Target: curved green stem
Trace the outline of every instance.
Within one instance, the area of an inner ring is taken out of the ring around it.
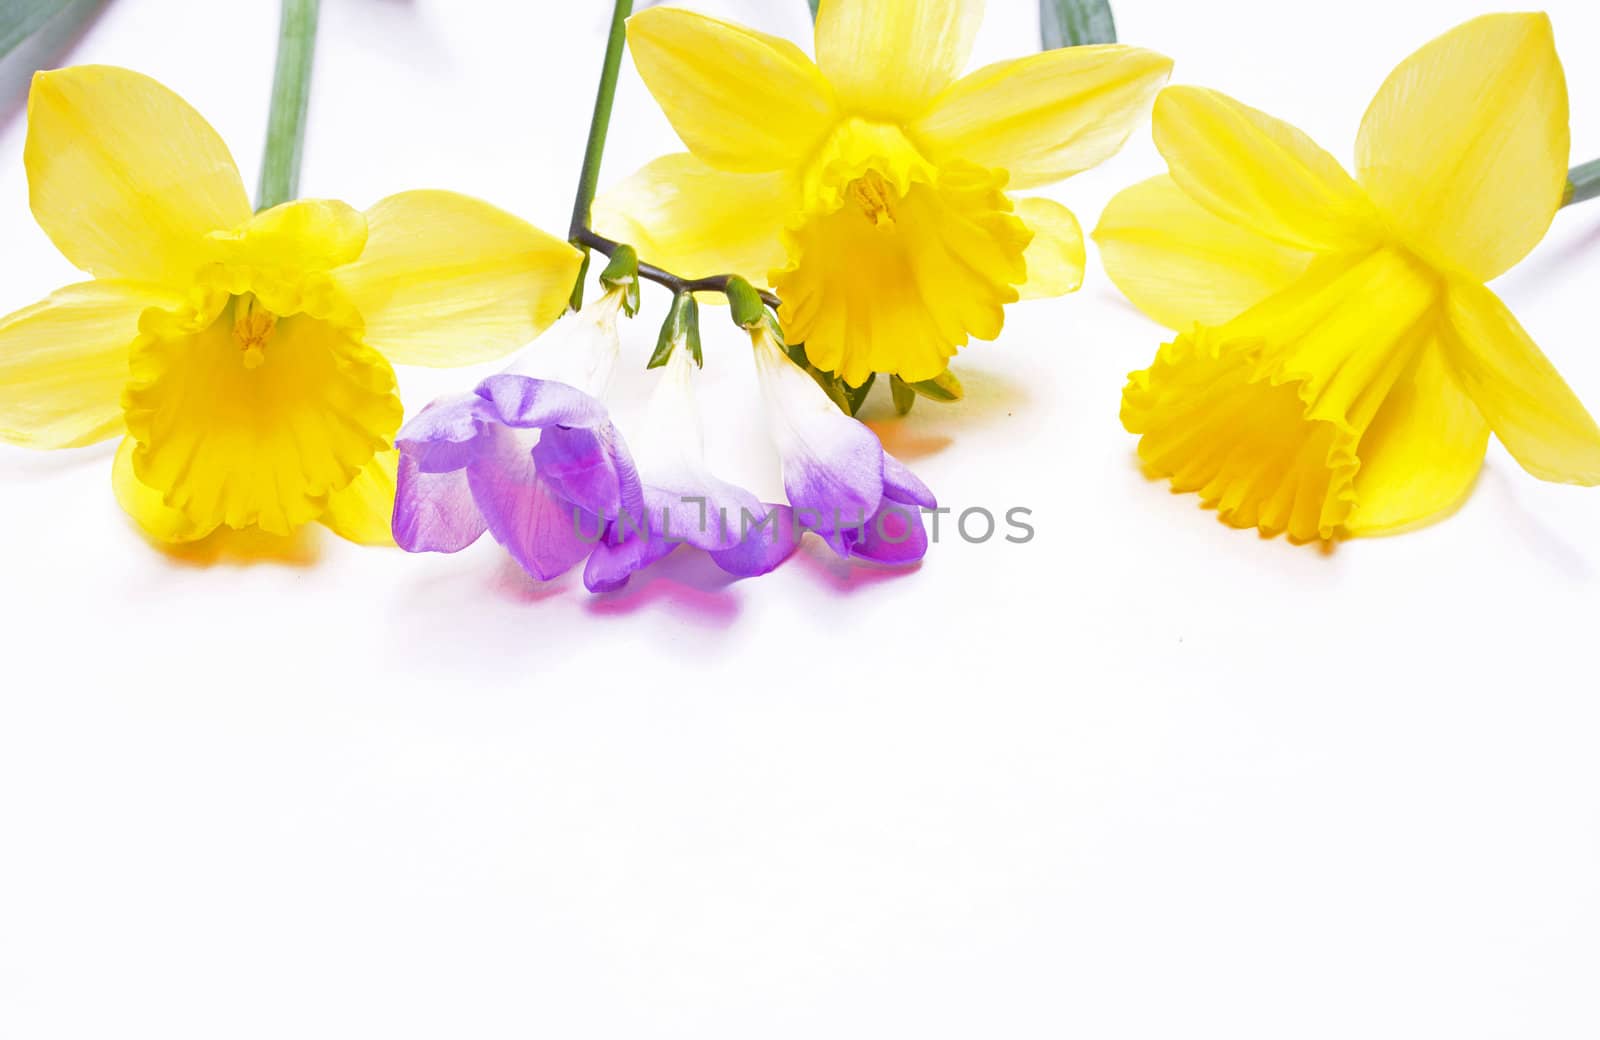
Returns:
[[[260,212],[298,197],[298,186],[310,89],[320,0],[282,0],[280,33],[266,142],[257,197],[257,208]]]
[[[596,233],[589,225],[613,108],[622,57],[626,44],[626,22],[633,9],[633,0],[616,0],[584,158],[569,228],[569,241],[584,252],[584,260],[569,303],[574,310],[581,308],[591,249],[611,258],[621,244]],[[638,277],[667,287],[678,295],[703,291],[726,292],[732,274],[688,279],[646,262],[638,262]],[[760,295],[768,305],[776,308],[782,305],[774,294],[766,292]]]
[[[588,244],[583,241],[596,191],[613,108],[621,61],[626,43],[626,22],[632,11],[633,0],[615,0],[612,19],[583,162],[569,229],[569,240],[584,251],[584,261],[572,293],[571,306],[575,309],[581,308],[584,284],[588,269]]]
[[[1570,205],[1600,196],[1600,158],[1573,168],[1569,171],[1567,192],[1563,200],[1563,206]]]

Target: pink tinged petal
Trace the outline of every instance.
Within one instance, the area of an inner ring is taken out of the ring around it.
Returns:
[[[397,490],[392,525],[395,542],[408,552],[456,553],[474,543],[486,531],[486,522],[474,501],[465,470],[435,473],[422,472],[412,457],[402,454],[398,463]]]
[[[671,554],[680,544],[654,539],[634,537],[618,544],[601,543],[589,558],[585,568],[584,581],[589,591],[599,594],[618,590],[626,585],[634,573]]]
[[[620,505],[622,481],[615,457],[615,447],[592,430],[553,427],[542,430],[538,442],[532,447],[532,457],[541,477],[557,494],[588,512],[611,518],[616,515]]]
[[[769,573],[789,558],[798,546],[793,509],[784,505],[765,505],[761,523],[752,523],[741,529],[739,543],[732,548],[710,552],[712,559],[722,570],[740,577],[754,577]]]
[[[558,496],[539,475],[532,456],[532,436],[501,426],[487,426],[478,456],[465,470],[472,493],[492,535],[530,575],[540,580],[550,580],[566,572],[594,550],[601,521]]]
[[[851,554],[857,557],[891,565],[901,565],[913,563],[922,559],[926,553],[928,542],[921,506],[913,502],[900,502],[887,499],[859,537],[851,546]]]

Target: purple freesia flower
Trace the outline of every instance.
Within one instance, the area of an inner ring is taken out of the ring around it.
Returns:
[[[934,495],[909,469],[885,451],[878,437],[863,424],[840,411],[814,379],[791,360],[765,321],[751,329],[757,370],[770,429],[782,460],[784,482],[796,524],[819,533],[839,555],[890,564],[913,564],[925,555],[928,542],[921,509],[937,507]]]
[[[409,552],[457,552],[489,532],[530,575],[545,581],[565,573],[611,539],[621,517],[642,524],[644,501],[638,473],[622,439],[597,396],[608,386],[618,351],[617,325],[622,293],[612,291],[578,313],[565,316],[506,372],[485,379],[470,393],[438,399],[404,425],[395,441],[400,453],[392,528],[397,543]]]
[[[703,429],[696,401],[694,382],[698,369],[687,350],[680,345],[671,355],[650,398],[635,449],[644,488],[646,525],[613,544],[604,545],[591,557],[586,577],[606,588],[626,582],[628,575],[686,545],[706,551],[723,570],[742,578],[768,573],[788,558],[798,544],[790,511],[787,506],[765,504],[748,491],[711,474],[705,460]]]
[[[438,400],[405,425],[396,441],[401,453],[392,530],[399,545],[409,551],[456,552],[471,544],[487,530],[529,574],[544,581],[558,576],[588,557],[612,535],[620,517],[641,518],[644,502],[637,470],[601,402],[566,384],[506,373],[486,378],[474,392]]]
[[[787,508],[763,505],[755,496],[710,474],[704,464],[702,434],[693,398],[692,369],[687,351],[678,351],[653,396],[648,421],[648,487],[602,401],[618,352],[617,324],[622,294],[613,291],[576,314],[568,314],[507,371],[484,380],[472,392],[438,399],[405,424],[395,442],[400,454],[392,533],[407,552],[457,552],[489,532],[531,576],[549,581],[587,559],[583,581],[592,592],[610,591],[625,585],[633,573],[687,543],[707,551],[722,569],[739,576],[764,575],[793,552],[795,538]]]

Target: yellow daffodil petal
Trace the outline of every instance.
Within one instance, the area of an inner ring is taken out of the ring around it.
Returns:
[[[1059,49],[984,67],[954,83],[911,128],[912,139],[936,161],[959,159],[1010,172],[1009,188],[1018,189],[1049,184],[1095,166],[1119,150],[1132,131],[1150,110],[1151,100],[1170,77],[1172,60],[1154,52],[1120,45],[1095,45]]]
[[[385,198],[366,213],[367,241],[360,260],[335,272],[335,276],[365,320],[365,342],[397,363],[431,366],[462,365],[496,358],[529,342],[559,317],[566,307],[581,259],[576,248],[483,201],[444,191],[412,191]]]
[[[123,429],[121,394],[129,373],[129,351],[137,335],[139,314],[147,307],[172,305],[174,300],[157,287],[127,282],[95,281],[65,287],[41,302],[0,320],[0,441],[36,448],[74,447],[107,439]]]
[[[739,172],[760,172],[790,167],[807,157],[835,119],[833,91],[811,60],[791,42],[678,8],[657,7],[636,14],[628,21],[628,43],[637,69],[681,139],[696,156],[718,168]]]
[[[1489,290],[1478,285],[1456,284],[1449,289],[1449,334],[1445,339],[1451,367],[1506,448],[1527,471],[1543,480],[1588,485],[1600,484],[1600,428],[1557,371],[1500,300]]]
[[[36,74],[29,96],[27,134],[24,152],[33,215],[63,255],[76,266],[99,277],[127,279],[182,287],[206,257],[205,238],[210,232],[232,228],[251,217],[251,205],[233,158],[215,130],[180,97],[150,78],[125,69],[103,66],[78,66]]]
[[[398,451],[389,450],[379,452],[348,487],[330,494],[321,522],[345,539],[363,545],[388,547],[394,545],[391,523],[396,490]]]
[[[1356,506],[1344,526],[1353,536],[1395,533],[1419,526],[1452,512],[1469,494],[1481,469],[1490,427],[1453,375],[1436,335],[1432,335],[1397,381],[1360,440],[1360,469],[1355,478]]]
[[[133,456],[138,444],[133,437],[125,437],[120,444],[114,463],[112,476],[114,494],[119,504],[149,537],[162,543],[181,543],[195,541],[208,535],[216,527],[196,524],[181,511],[165,504],[161,493],[141,482],[134,471]]]
[[[1342,531],[1355,506],[1360,443],[1408,363],[1432,332],[1428,317],[1436,310],[1437,285],[1429,271],[1399,252],[1381,250],[1358,260],[1335,258],[1313,267],[1294,285],[1218,328],[1199,326],[1162,348],[1150,369],[1132,374],[1124,392],[1122,416],[1126,429],[1141,436],[1138,451],[1150,474],[1168,478],[1175,491],[1194,491],[1231,526],[1257,527],[1267,536],[1285,532],[1295,542],[1333,539]]]
[[[1563,199],[1570,149],[1567,87],[1547,15],[1541,14],[1490,14],[1467,22],[1426,45],[1399,65],[1382,86],[1364,117],[1356,147],[1360,181],[1407,243],[1436,263],[1484,283],[1509,269],[1542,239]]]
[[[1197,323],[1218,326],[1290,285],[1304,273],[1314,254],[1282,244],[1220,218],[1188,197],[1170,176],[1160,175],[1120,191],[1108,204],[1093,235],[1108,276],[1136,307],[1170,329],[1187,330]]]
[[[368,239],[368,226],[364,215],[342,201],[303,199],[285,203],[255,215],[248,222],[233,230],[214,233],[210,238],[218,244],[219,262],[260,268],[305,271],[326,271],[355,262],[362,254]]]
[[[836,92],[841,108],[853,114],[896,121],[919,116],[936,96],[957,79],[966,66],[983,14],[984,0],[827,0],[818,11],[815,30],[817,64]]]
[[[1074,292],[1082,285],[1085,268],[1085,249],[1082,231],[1075,217],[1067,207],[1045,198],[1026,198],[1016,200],[1016,214],[1034,235],[1024,254],[1028,279],[1018,287],[1020,298],[1027,299],[1055,297]]]
[[[166,328],[148,314],[132,353],[124,410],[129,433],[139,442],[132,459],[137,478],[201,529],[257,527],[280,536],[323,516],[329,496],[351,484],[378,452],[389,448],[402,416],[392,371],[384,358],[335,325],[306,313],[273,318],[241,296],[198,330],[187,324]]]
[[[765,285],[770,272],[783,265],[782,217],[792,207],[783,174],[738,174],[717,170],[686,152],[659,158],[598,197],[592,211],[593,226],[600,234],[634,246],[641,258],[690,279],[735,272],[757,285]]]
[[[1294,127],[1211,89],[1183,86],[1164,89],[1154,106],[1153,132],[1156,145],[1168,163],[1173,179],[1190,198],[1225,220],[1292,247],[1317,251],[1355,250],[1375,244],[1383,236],[1381,221],[1360,187],[1333,157]]]

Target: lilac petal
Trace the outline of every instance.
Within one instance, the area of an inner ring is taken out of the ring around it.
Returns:
[[[424,473],[410,455],[402,454],[398,464],[397,491],[392,519],[392,530],[397,544],[405,551],[455,553],[474,543],[486,531],[486,522],[474,501],[465,470],[440,473]]]
[[[566,384],[503,373],[484,379],[476,389],[476,394],[492,408],[495,416],[506,425],[525,429],[558,426],[585,428],[599,427],[609,423],[608,414],[603,404],[589,395]]]
[[[538,443],[532,448],[532,457],[542,478],[563,497],[589,512],[613,518],[620,507],[620,481],[614,456],[593,430],[556,427],[542,430]]]
[[[791,505],[798,509],[812,509],[830,515],[841,510],[846,516],[870,515],[876,510],[883,488],[883,452],[875,435],[863,425],[840,414],[843,421],[827,431],[827,436],[808,440],[802,451],[792,451],[783,458],[785,486]]]
[[[490,532],[529,574],[543,581],[561,575],[595,550],[601,531],[601,521],[560,497],[540,476],[533,461],[529,436],[502,426],[489,426],[484,433],[485,448],[466,471],[474,498],[485,519]]]
[[[847,551],[840,531],[848,526],[864,524],[880,507],[884,484],[884,452],[876,434],[859,422],[841,412],[811,376],[793,363],[768,330],[753,334],[757,372],[770,422],[770,428],[782,462],[785,487],[790,502],[801,522],[826,537],[837,552]]]
[[[915,503],[902,503],[887,499],[865,530],[851,545],[851,555],[886,564],[901,565],[913,563],[924,558],[929,545],[921,506]]]
[[[752,493],[703,471],[691,472],[686,470],[669,477],[667,486],[647,486],[645,496],[652,531],[658,536],[687,543],[708,551],[731,549],[739,545],[744,527],[743,516],[748,513],[753,524],[765,518],[766,509]]]
[[[763,507],[765,524],[751,523],[743,530],[741,539],[735,547],[710,553],[714,562],[726,572],[742,577],[751,577],[763,575],[773,570],[790,556],[798,546],[795,530],[793,512],[787,505],[768,505]]]
[[[634,573],[665,557],[679,547],[679,543],[642,535],[636,535],[617,544],[603,542],[589,558],[584,574],[585,585],[593,593],[603,593],[617,590],[626,585]]]
[[[783,458],[785,488],[790,502],[803,524],[821,535],[843,554],[842,532],[862,525],[878,510],[883,494],[883,452],[876,436],[863,425],[838,413],[841,423],[833,424],[825,436],[807,440],[804,451],[792,451]]]
[[[437,399],[405,423],[397,435],[396,446],[405,455],[411,457],[421,473],[441,473],[462,469],[471,461],[483,422],[494,418],[485,411],[482,400],[473,394],[455,394]]]
[[[907,467],[893,456],[884,452],[884,495],[897,502],[910,503],[929,509],[937,508],[937,502],[933,494],[921,480]]]

